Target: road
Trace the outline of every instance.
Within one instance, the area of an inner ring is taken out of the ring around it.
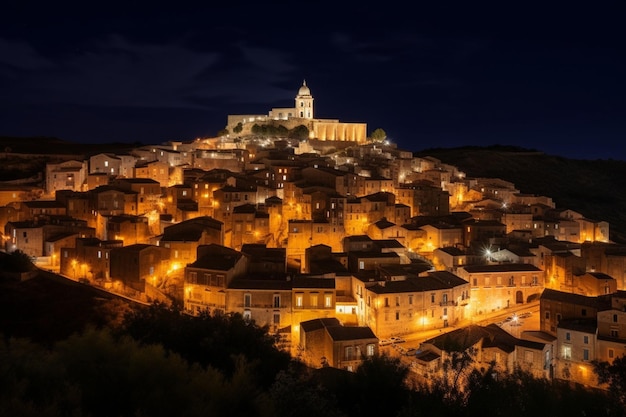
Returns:
[[[450,326],[446,328],[429,330],[408,335],[402,336],[407,342],[379,347],[381,353],[387,354],[391,356],[399,356],[410,360],[410,356],[417,350],[422,342],[447,332],[473,324],[482,326],[486,326],[493,323],[500,323],[501,328],[518,338],[527,330],[539,330],[539,302],[535,301],[521,306],[514,307],[489,314],[482,315],[479,320],[469,320],[456,326]],[[525,313],[530,315],[528,317],[518,318]],[[505,321],[508,317],[512,317],[509,321]]]

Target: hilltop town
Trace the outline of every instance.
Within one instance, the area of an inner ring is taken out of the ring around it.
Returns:
[[[597,387],[591,361],[610,361],[626,353],[626,247],[609,241],[610,223],[554,204],[550,196],[529,194],[500,178],[475,178],[431,156],[417,157],[380,137],[367,138],[365,124],[315,119],[311,92],[305,82],[298,91],[294,108],[273,109],[266,115],[229,115],[226,127],[217,137],[130,147],[124,151],[82,153],[59,146],[54,154],[18,153],[5,147],[2,158],[45,157],[45,168],[36,176],[0,183],[0,222],[5,252],[21,251],[32,258],[38,266],[72,280],[145,303],[178,303],[190,314],[238,313],[280,336],[281,346],[313,367],[329,366],[354,371],[365,357],[376,355],[385,344],[428,331],[442,331],[442,335],[425,341],[411,358],[412,370],[423,377],[440,369],[452,336],[465,348],[479,347],[478,364],[496,363],[501,369],[524,368],[539,377],[563,379]],[[534,303],[540,306],[539,328],[514,336],[496,324],[481,326],[472,323],[490,315]]]

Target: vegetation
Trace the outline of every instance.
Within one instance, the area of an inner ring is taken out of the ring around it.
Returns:
[[[626,409],[626,357],[622,356],[617,358],[610,364],[607,362],[594,362],[594,370],[601,384],[606,384],[610,394],[615,403],[620,405],[624,409]]]
[[[309,131],[307,127],[303,125],[299,125],[289,131],[288,137],[294,139],[303,140],[307,140],[309,137]]]
[[[382,355],[369,358],[354,373],[331,368],[311,369],[274,347],[275,338],[253,322],[244,320],[240,315],[205,315],[194,317],[183,314],[177,307],[155,304],[130,310],[121,323],[102,326],[87,325],[82,329],[47,346],[24,338],[5,337],[0,340],[0,414],[22,416],[137,416],[206,415],[367,417],[372,416],[420,417],[425,416],[529,416],[540,415],[563,416],[623,416],[623,402],[606,392],[589,390],[559,382],[535,378],[519,369],[509,374],[475,367],[472,353],[454,355],[444,364],[445,374],[420,382],[412,380],[410,371],[399,359]]]
[[[251,129],[251,133],[258,136],[271,137],[286,137],[289,132],[287,128],[281,125],[275,126],[277,125],[262,125],[254,124]]]
[[[385,131],[381,128],[377,128],[371,133],[371,137],[372,141],[378,142],[382,142],[387,139],[387,135]]]

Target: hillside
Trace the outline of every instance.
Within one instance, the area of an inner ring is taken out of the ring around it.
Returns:
[[[27,183],[42,185],[42,179],[41,175],[45,170],[46,164],[50,162],[60,162],[70,159],[83,160],[100,153],[127,153],[132,149],[142,145],[138,143],[131,144],[127,143],[83,144],[50,137],[14,137],[0,136],[0,181],[12,181],[33,178]]]
[[[114,142],[106,143],[78,143],[52,137],[22,137],[0,136],[0,153],[15,154],[32,154],[53,155],[57,154],[72,155],[85,155],[89,156],[103,152],[127,152],[136,147],[142,146],[142,143],[118,143]]]
[[[626,162],[614,160],[574,160],[522,148],[501,146],[486,147],[436,148],[415,152],[413,156],[420,157],[431,156],[443,162],[457,167],[469,177],[482,177],[499,178],[514,183],[520,192],[547,196],[552,198],[557,207],[572,209],[591,219],[610,222],[612,240],[626,244]]]

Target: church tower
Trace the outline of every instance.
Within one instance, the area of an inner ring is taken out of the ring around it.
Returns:
[[[313,119],[314,115],[313,108],[313,98],[305,80],[304,79],[302,87],[301,86],[295,99],[296,117],[309,119]]]

